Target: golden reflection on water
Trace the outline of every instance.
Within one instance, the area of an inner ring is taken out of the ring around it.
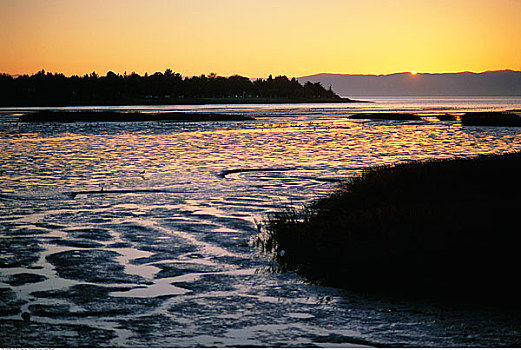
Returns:
[[[348,175],[353,169],[407,160],[468,155],[480,153],[501,152],[519,149],[520,134],[514,130],[504,130],[483,132],[464,129],[459,123],[445,124],[427,122],[405,123],[360,123],[342,119],[309,122],[300,120],[286,123],[262,123],[226,125],[208,129],[179,132],[174,126],[171,131],[155,133],[125,132],[125,124],[109,126],[121,129],[116,132],[99,132],[93,127],[89,133],[74,134],[69,127],[66,132],[43,136],[39,133],[31,132],[1,138],[3,172],[1,176],[2,187],[6,189],[13,185],[13,181],[33,186],[52,184],[67,187],[98,186],[115,183],[122,186],[151,185],[150,181],[163,184],[189,177],[206,177],[228,168],[289,166],[323,172],[328,175]],[[161,174],[164,178],[160,180],[155,175]]]

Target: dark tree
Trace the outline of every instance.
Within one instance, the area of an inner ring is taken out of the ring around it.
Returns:
[[[111,71],[100,77],[95,71],[82,77],[76,76],[66,77],[62,74],[40,71],[35,74],[13,77],[7,74],[0,74],[0,106],[54,106],[79,105],[161,104],[206,103],[221,102],[232,103],[239,102],[274,102],[286,100],[292,102],[315,100],[334,101],[342,100],[330,89],[325,89],[318,83],[300,84],[295,78],[289,79],[285,76],[278,76],[274,78],[270,75],[267,80],[257,79],[253,81],[246,77],[235,75],[223,78],[215,73],[190,77],[184,77],[170,69],[166,69],[164,73],[160,72],[142,76],[134,72],[129,75],[125,72],[122,76]]]

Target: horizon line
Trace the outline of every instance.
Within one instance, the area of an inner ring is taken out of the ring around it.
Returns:
[[[309,75],[304,75],[298,78],[311,77],[321,75],[327,75],[360,76],[388,76],[401,74],[428,75],[438,75],[461,74],[465,73],[476,74],[480,74],[492,72],[517,72],[521,73],[521,70],[518,70],[507,68],[503,69],[494,69],[475,72],[471,71],[466,71],[444,72],[428,72],[412,71],[414,70],[409,71],[405,71],[390,73],[381,74],[369,73],[329,73],[325,72],[317,73]]]
[[[322,75],[353,76],[387,76],[403,74],[422,75],[444,75],[468,73],[473,74],[480,74],[492,72],[517,72],[521,73],[521,70],[517,70],[508,68],[503,69],[494,69],[481,71],[477,72],[469,71],[443,72],[427,72],[413,71],[415,70],[381,74],[375,73],[339,73],[323,72],[305,75],[295,76],[290,77],[285,74],[268,74],[267,78],[270,76],[285,76],[289,78],[295,78],[297,79]],[[124,76],[126,75],[137,74],[141,76],[150,75],[157,73],[165,73],[160,71],[154,71],[153,73],[145,72],[141,75],[133,70],[128,74],[126,70],[122,73],[109,70],[102,75],[95,71],[82,74],[74,74],[66,75],[60,72],[51,72],[43,69],[43,68],[33,73],[21,73],[13,74],[4,72],[0,72],[0,74],[5,74],[15,78],[22,76],[29,76],[34,75],[42,71],[46,73],[58,74],[62,74],[68,77],[76,76],[80,77],[94,73],[98,74],[98,76],[106,76],[107,73],[112,72],[118,75]],[[251,77],[237,73],[235,73],[228,75],[221,75],[214,73],[218,76],[228,78],[234,76],[242,76],[251,79],[264,79],[264,77]],[[185,75],[179,72],[172,71],[175,73],[179,73],[183,78],[190,78],[203,75],[208,76],[215,72],[203,73],[196,75]],[[171,68],[166,68],[165,71],[169,69]]]

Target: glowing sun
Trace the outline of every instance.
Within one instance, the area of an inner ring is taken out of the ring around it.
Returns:
[[[412,75],[416,75],[417,73],[417,71],[413,70],[410,72]]]

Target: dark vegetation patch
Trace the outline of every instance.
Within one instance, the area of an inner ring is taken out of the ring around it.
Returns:
[[[115,337],[114,331],[81,325],[57,324],[29,322],[14,320],[2,320],[2,325],[0,328],[0,345],[4,347],[65,347],[69,348],[80,347],[97,347],[108,346],[110,341]]]
[[[74,319],[88,317],[116,317],[132,313],[131,309],[123,308],[97,308],[100,310],[70,311],[70,305],[62,304],[57,305],[55,304],[50,305],[48,304],[34,304],[29,306],[29,310],[31,315],[56,319]]]
[[[144,265],[161,262],[165,260],[168,260],[173,258],[174,257],[170,254],[162,252],[158,252],[146,257],[140,257],[132,260],[132,263],[135,264],[140,265]]]
[[[129,275],[124,272],[124,266],[114,261],[119,254],[113,251],[91,249],[93,250],[74,250],[57,253],[47,256],[47,261],[54,265],[59,276],[65,278],[76,280],[80,280],[88,282],[111,283],[141,283],[145,282],[141,277],[134,275]]]
[[[61,230],[65,228],[66,228],[66,226],[58,224],[47,222],[40,222],[39,221],[38,226],[51,230]],[[69,213],[65,214],[62,215],[65,216],[69,217],[72,215]],[[49,220],[53,220],[51,217]]]
[[[169,263],[159,263],[154,265],[162,270],[156,274],[155,278],[159,279],[160,278],[166,278],[175,277],[188,274],[195,273],[214,272],[213,268],[209,266],[190,264],[192,263],[177,263],[173,264]]]
[[[191,222],[176,222],[172,225],[168,225],[174,229],[186,232],[195,233],[207,232],[219,227],[216,224],[193,221]],[[188,215],[195,217],[201,221],[206,220],[211,221],[217,218],[216,216],[210,214],[202,213],[192,212]]]
[[[184,245],[178,242],[170,242],[167,240],[162,240],[158,239],[154,241],[150,240],[146,242],[137,243],[134,247],[138,249],[160,255],[165,257],[165,259],[174,259],[182,255],[187,256],[185,255],[197,250],[197,247],[193,245]]]
[[[196,317],[197,321],[194,325],[193,336],[201,335],[222,336],[223,329],[237,329],[254,326],[265,325],[275,325],[284,322],[283,317],[285,311],[285,307],[279,303],[261,302],[254,298],[244,296],[232,295],[226,297],[196,298],[187,299],[170,306],[168,311],[175,318]],[[258,338],[262,338],[263,334],[257,334]]]
[[[61,246],[71,247],[84,248],[98,248],[102,246],[104,246],[103,245],[97,242],[93,242],[88,240],[80,240],[58,239],[52,239],[54,240],[50,240],[50,243]]]
[[[22,300],[18,299],[15,292],[9,288],[0,288],[0,316],[4,316],[15,315],[21,312],[21,307],[23,304]]]
[[[68,302],[81,306],[84,310],[75,312],[69,312],[67,307],[60,311],[60,305],[34,305],[31,311],[38,315],[60,318],[75,318],[82,317],[101,316],[105,317],[126,315],[146,312],[158,307],[163,302],[163,298],[134,298],[114,297],[110,296],[110,292],[126,291],[131,288],[116,287],[105,287],[88,284],[81,284],[73,286],[66,290],[44,291],[33,292],[31,295],[38,298],[45,298],[62,299]]]
[[[12,286],[19,286],[27,284],[41,282],[46,280],[47,278],[44,276],[38,274],[26,273],[21,273],[13,275],[12,275],[7,278],[5,282],[6,283]]]
[[[102,300],[108,297],[109,293],[113,291],[118,291],[122,290],[118,288],[105,287],[89,284],[80,284],[71,286],[68,290],[39,291],[31,293],[32,296],[40,298],[60,298],[69,299],[75,303],[79,304],[83,304],[92,302]]]
[[[28,236],[39,236],[43,235],[48,234],[48,231],[39,229],[26,227],[26,226],[15,223],[11,224],[3,224],[2,231],[3,234],[15,237]]]
[[[122,320],[120,322],[120,327],[132,331],[134,335],[131,338],[133,343],[137,342],[139,344],[149,346],[158,342],[158,339],[169,337],[180,337],[186,335],[186,325],[176,322],[173,318],[163,315],[154,315],[152,316],[145,316]],[[175,344],[170,344],[171,346],[175,346]]]
[[[164,235],[162,232],[143,226],[130,223],[124,223],[124,224],[113,226],[115,230],[120,231],[124,241],[131,242],[135,248],[161,255],[165,259],[172,259],[180,255],[188,253],[197,250],[195,246],[186,243],[173,236],[167,239],[158,238]],[[107,225],[108,227],[112,227],[112,225]]]
[[[481,156],[468,159],[435,160],[384,166],[373,168],[354,178],[329,197],[317,200],[311,205],[300,210],[286,210],[271,215],[265,223],[266,237],[259,239],[259,244],[267,251],[274,252],[276,261],[284,268],[296,271],[311,281],[351,289],[413,297],[457,298],[495,304],[521,304],[517,291],[517,276],[520,265],[518,257],[521,240],[518,206],[521,190],[519,175],[521,168],[521,152],[512,154]]]
[[[461,116],[461,122],[463,126],[512,126],[521,127],[521,117],[520,115],[508,112],[470,112]]]
[[[108,248],[131,248],[132,246],[133,245],[127,242],[115,242],[117,243],[113,243],[106,246]]]
[[[42,249],[39,244],[34,238],[14,237],[0,238],[0,268],[19,267],[28,267],[39,260],[39,253]]]
[[[348,117],[351,119],[365,119],[386,120],[421,120],[421,117],[415,114],[407,113],[397,113],[384,112],[380,113],[364,113],[354,114]]]
[[[221,274],[211,274],[202,275],[198,278],[192,281],[182,282],[176,282],[175,286],[191,290],[195,294],[208,292],[207,290],[224,292],[225,291],[232,291],[235,289],[234,284],[239,284],[243,283],[251,277],[247,276],[232,276]]]
[[[33,304],[29,306],[30,315],[33,315],[42,317],[61,318],[67,318],[69,312],[70,306],[65,304],[55,304],[51,305],[39,304]]]
[[[111,234],[105,229],[93,228],[85,228],[87,229],[66,230],[69,236],[76,239],[85,239],[97,241],[107,241],[112,238]]]

